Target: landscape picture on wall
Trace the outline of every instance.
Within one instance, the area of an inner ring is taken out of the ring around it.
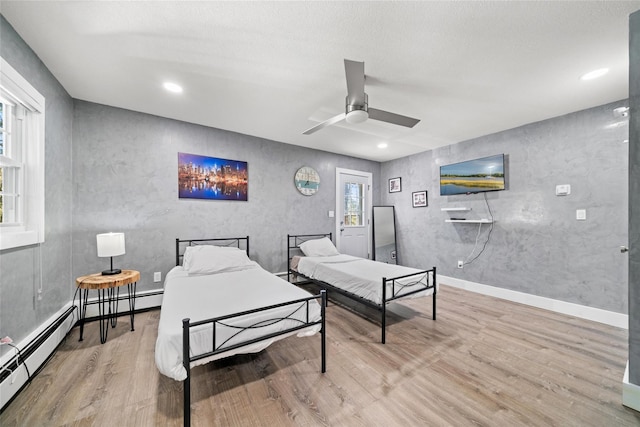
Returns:
[[[248,166],[247,162],[210,157],[184,153],[178,153],[178,182],[179,198],[190,198],[197,199],[220,200],[248,201]]]
[[[505,190],[504,154],[500,154],[492,156],[461,162],[440,167],[440,195],[470,194],[489,191]]]

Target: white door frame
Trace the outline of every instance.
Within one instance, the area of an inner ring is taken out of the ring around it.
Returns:
[[[340,249],[340,243],[341,235],[340,230],[342,218],[340,218],[341,206],[344,201],[341,199],[342,189],[340,185],[340,178],[341,174],[346,174],[359,176],[367,178],[367,188],[365,205],[365,209],[367,213],[367,249],[369,257],[371,257],[371,223],[370,219],[372,210],[372,186],[372,173],[368,172],[354,170],[341,168],[336,168],[336,210],[335,223],[336,247]]]

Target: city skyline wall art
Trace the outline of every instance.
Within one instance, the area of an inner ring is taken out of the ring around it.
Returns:
[[[184,153],[178,153],[178,193],[180,199],[184,198],[214,200],[248,201],[248,162]]]

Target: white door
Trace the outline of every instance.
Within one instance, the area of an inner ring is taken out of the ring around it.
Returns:
[[[370,258],[370,219],[372,191],[372,173],[336,168],[336,175],[336,245],[340,253],[366,258]]]

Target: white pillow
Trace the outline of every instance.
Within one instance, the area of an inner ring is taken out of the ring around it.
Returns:
[[[326,237],[323,238],[305,241],[305,242],[299,245],[300,248],[306,256],[326,256],[339,255],[339,253],[331,241]]]
[[[246,256],[246,251],[233,247],[223,247],[206,245],[188,246],[184,252],[183,265],[184,270],[191,274],[207,274],[214,273],[234,268],[253,266],[255,264]]]

